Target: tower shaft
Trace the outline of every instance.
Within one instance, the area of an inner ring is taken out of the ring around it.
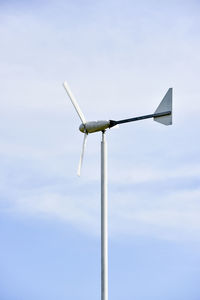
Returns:
[[[108,300],[108,235],[107,216],[107,144],[105,138],[105,134],[106,133],[102,132],[101,151],[101,300]]]

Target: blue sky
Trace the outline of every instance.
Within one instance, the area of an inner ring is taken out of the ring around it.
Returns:
[[[100,134],[89,135],[81,179],[76,174],[83,136],[78,130],[80,122],[62,86],[63,81],[67,80],[88,120],[109,119],[120,119],[154,112],[169,87],[174,87],[174,125],[169,127],[148,120],[122,126],[118,129],[107,132],[108,150],[109,205],[109,299],[136,299],[197,300],[200,296],[198,280],[200,273],[200,201],[199,116],[200,108],[199,95],[200,41],[199,36],[200,18],[199,1],[73,1],[53,1],[0,1],[0,72],[1,76],[0,89],[1,96],[0,125],[1,138],[0,145],[0,223],[0,295],[2,300],[31,299],[100,299]]]

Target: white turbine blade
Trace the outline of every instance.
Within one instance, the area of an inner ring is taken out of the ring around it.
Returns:
[[[78,168],[77,175],[80,176],[82,164],[83,160],[84,154],[86,143],[87,137],[87,133],[85,133],[84,136],[82,148],[82,150],[79,162]]]
[[[63,84],[64,87],[72,103],[80,118],[83,124],[87,123],[86,122],[86,120],[77,102],[70,89],[69,86],[66,81]]]

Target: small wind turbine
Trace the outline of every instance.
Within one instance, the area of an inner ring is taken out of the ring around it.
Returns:
[[[152,114],[126,119],[115,121],[117,120],[107,120],[93,121],[87,122],[78,104],[71,91],[67,82],[64,82],[64,86],[71,101],[82,122],[78,129],[84,134],[82,149],[77,173],[79,177],[80,175],[84,153],[88,134],[97,132],[102,131],[101,152],[101,300],[108,300],[108,245],[107,222],[107,146],[105,138],[105,131],[119,124],[147,119],[152,118],[156,121],[162,124],[167,125],[172,125],[172,88],[169,88],[167,92],[159,105],[154,113]]]

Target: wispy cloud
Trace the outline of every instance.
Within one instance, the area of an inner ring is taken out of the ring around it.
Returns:
[[[184,180],[188,181],[192,181],[196,175],[199,179],[199,170],[196,166],[196,171],[185,174],[182,169],[178,170],[172,177],[167,173],[157,171],[151,174],[150,170],[146,171],[142,174],[135,179],[130,176],[124,178],[120,174],[116,181],[113,177],[109,186],[109,227],[111,232],[111,236],[132,235],[145,235],[157,238],[178,240],[199,239],[198,235],[200,224],[199,201],[200,191],[198,186],[184,186]],[[24,174],[25,178],[21,177],[23,173],[21,168],[20,173],[21,179],[11,178],[5,183],[2,193],[1,209],[11,213],[23,214],[43,218],[50,218],[53,220],[70,223],[80,230],[91,234],[100,235],[100,205],[99,184],[97,180],[84,179],[80,180],[72,180],[71,176],[57,178],[47,175],[36,172],[31,175],[30,170],[25,169]],[[8,192],[8,184],[12,188],[12,192]],[[175,183],[170,185],[170,180]],[[175,184],[178,180],[179,184]]]

